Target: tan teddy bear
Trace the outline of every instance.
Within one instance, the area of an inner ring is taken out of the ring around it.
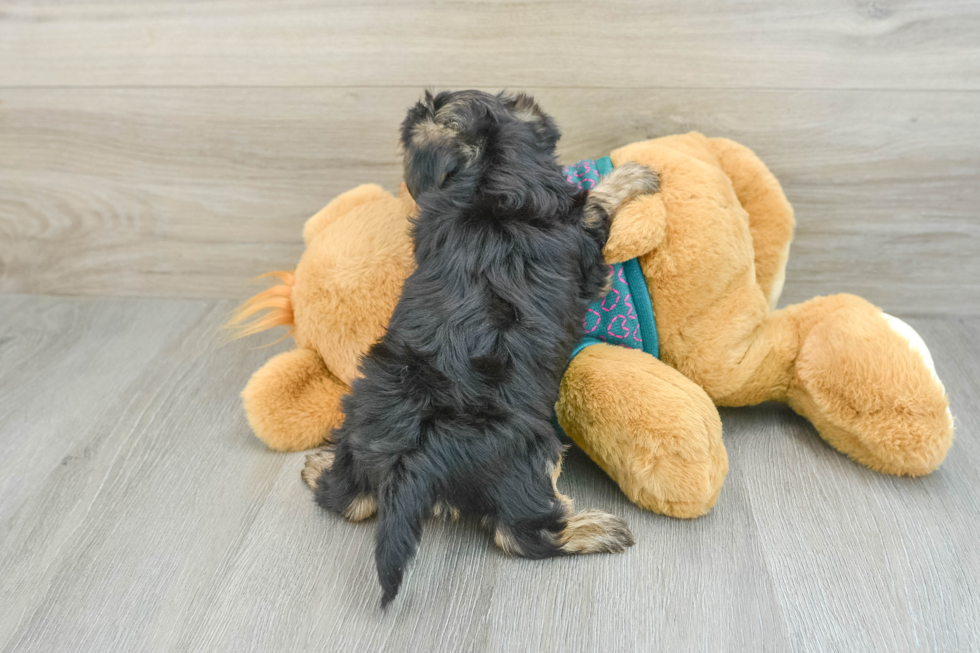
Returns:
[[[611,153],[612,165],[636,160],[660,173],[661,192],[639,198],[619,209],[604,254],[610,264],[637,258],[650,295],[659,343],[659,359],[644,351],[603,343],[589,345],[573,358],[563,378],[556,414],[563,429],[639,506],[674,517],[697,517],[714,506],[728,470],[718,406],[745,406],[767,401],[783,401],[812,423],[827,442],[860,463],[881,472],[903,475],[929,474],[942,462],[953,440],[953,417],[927,348],[913,329],[858,297],[845,294],[824,297],[776,310],[794,227],[793,212],[776,179],[750,149],[728,140],[691,133],[630,144]],[[274,273],[284,282],[247,301],[232,320],[244,335],[279,325],[291,325],[297,348],[272,358],[253,376],[242,394],[249,423],[262,440],[277,451],[315,448],[343,421],[339,399],[348,391],[361,355],[382,335],[414,261],[407,223],[415,205],[404,190],[396,198],[374,184],[344,192],[306,223],[303,235],[307,248],[293,273]],[[245,321],[262,309],[273,309],[253,322]]]

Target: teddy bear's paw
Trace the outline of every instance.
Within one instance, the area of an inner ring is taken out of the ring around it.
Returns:
[[[272,449],[279,451],[295,451],[311,449],[322,444],[327,434],[342,423],[341,397],[349,391],[349,386],[339,380],[327,368],[319,354],[311,349],[301,347],[275,355],[253,374],[241,395],[247,419],[255,434]]]
[[[646,166],[633,162],[627,162],[613,170],[610,174],[602,179],[590,193],[586,205],[586,213],[587,219],[603,210],[611,219],[620,207],[638,196],[657,193],[660,188],[660,180],[658,174]]]
[[[711,443],[708,450],[687,460],[683,459],[685,455],[675,452],[676,460],[663,459],[656,469],[656,474],[645,483],[630,485],[628,494],[635,503],[657,513],[680,519],[693,519],[704,515],[712,509],[718,500],[728,468],[727,453],[719,438]]]
[[[922,360],[923,364],[927,367],[933,380],[941,390],[945,393],[945,389],[937,374],[935,365],[930,352],[926,344],[921,337],[912,327],[902,320],[886,313],[882,313],[882,316],[894,332],[908,342],[910,349],[914,351]]]
[[[327,445],[322,447],[314,452],[307,455],[301,476],[306,485],[315,491],[317,488],[317,484],[323,473],[331,469],[335,459],[335,453],[333,445]]]

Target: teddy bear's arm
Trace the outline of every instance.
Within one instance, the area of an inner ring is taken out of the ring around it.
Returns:
[[[668,516],[691,518],[704,514],[715,504],[727,471],[727,455],[721,438],[722,426],[717,410],[704,390],[675,370],[645,352],[606,344],[596,344],[585,348],[572,361],[563,378],[556,410],[559,422],[568,435],[617,482],[627,496],[640,506]]]
[[[612,219],[609,238],[603,250],[605,261],[610,264],[623,262],[654,250],[660,245],[664,237],[666,226],[666,211],[661,195],[655,194],[641,196],[625,204],[617,210]]]
[[[795,220],[793,210],[778,181],[751,149],[725,138],[711,138],[706,140],[710,149],[717,157],[720,167],[730,179],[738,200],[749,216],[749,227],[752,237],[756,278],[767,299],[770,309],[775,309],[785,280],[785,270],[795,226]]]

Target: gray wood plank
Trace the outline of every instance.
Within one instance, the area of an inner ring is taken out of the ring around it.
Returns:
[[[258,350],[243,342],[217,349],[212,335],[231,302],[0,296],[0,480],[9,481],[0,497],[0,651],[255,650],[513,651],[674,650],[976,650],[978,642],[980,556],[974,544],[980,532],[977,475],[980,383],[973,346],[980,334],[980,318],[911,318],[927,341],[952,397],[960,435],[941,471],[925,479],[899,479],[878,475],[850,462],[823,444],[808,425],[780,406],[723,411],[731,470],[716,510],[698,521],[670,520],[638,509],[579,451],[571,455],[560,484],[583,507],[599,507],[621,515],[630,523],[639,543],[623,555],[531,562],[503,557],[474,523],[431,522],[399,598],[387,615],[380,612],[372,559],[373,526],[352,525],[316,509],[298,475],[304,455],[267,452],[249,433],[236,395],[252,370],[284,345]]]
[[[87,301],[53,298],[0,296],[0,451],[0,530],[3,534],[0,551],[0,601],[4,606],[4,616],[0,621],[0,644],[8,640],[40,596],[47,592],[55,570],[77,541],[78,529],[94,516],[95,502],[113,481],[113,470],[124,464],[130,447],[139,445],[144,434],[139,423],[155,414],[162,387],[178,383],[189,360],[180,337],[200,332],[202,315],[214,305],[196,301],[162,303],[143,300]]]
[[[8,436],[0,440],[0,520],[8,518],[35,489],[37,468],[49,469],[67,482],[72,479],[75,466],[86,465],[88,476],[94,473],[89,461],[108,452],[101,450],[108,445],[101,437],[91,441],[86,429],[91,422],[101,422],[109,429],[117,416],[111,407],[123,395],[127,404],[121,408],[142,410],[141,396],[124,396],[143,369],[176,337],[172,330],[185,331],[191,321],[200,316],[208,305],[199,301],[174,302],[170,305],[144,301],[127,304],[125,309],[114,308],[112,303],[70,301],[63,299],[0,295],[0,430]]]
[[[750,0],[732,4],[667,0],[653,4],[637,0],[598,3],[578,1],[460,2],[274,2],[172,3],[148,0],[137,2],[5,2],[0,17],[0,85],[141,86],[315,85],[424,86],[541,86],[727,88],[881,88],[980,89],[980,44],[975,37],[980,23],[980,8],[969,0],[902,0],[874,3]]]
[[[394,134],[404,111],[419,95],[415,88],[390,89],[0,89],[0,259],[0,290],[32,293],[241,298],[252,290],[246,280],[270,269],[292,268],[301,252],[301,223],[333,196],[361,182],[379,182],[394,191],[400,174]],[[895,313],[980,313],[980,138],[978,93],[935,92],[532,89],[563,126],[562,159],[568,161],[601,155],[626,142],[694,129],[734,138],[754,148],[781,180],[797,210],[799,227],[790,259],[784,303],[842,291],[855,292]]]
[[[975,344],[980,333],[980,319],[921,318],[908,320],[927,342],[949,393],[957,427],[957,438],[943,466],[934,474],[920,479],[898,478],[877,474],[849,461],[820,440],[810,425],[783,407],[723,411],[727,447],[736,464],[745,465],[751,511],[761,537],[794,650],[974,651],[980,648],[980,561],[975,543],[980,527],[980,482],[975,471],[980,460],[978,399],[980,391]]]

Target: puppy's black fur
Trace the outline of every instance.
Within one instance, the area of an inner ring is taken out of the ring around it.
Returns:
[[[312,455],[304,473],[320,505],[354,519],[378,510],[376,561],[385,607],[398,592],[405,566],[418,547],[424,520],[440,508],[481,516],[495,530],[497,543],[508,552],[536,559],[563,554],[622,550],[633,543],[627,526],[617,518],[594,510],[573,515],[570,501],[555,488],[562,449],[550,421],[569,354],[579,338],[588,303],[601,294],[608,273],[601,253],[609,231],[609,215],[600,205],[587,207],[587,194],[566,183],[554,154],[560,131],[527,95],[508,96],[465,91],[427,96],[410,110],[402,126],[406,182],[420,209],[413,227],[417,268],[407,280],[384,338],[372,347],[361,363],[362,374],[343,401],[346,422],[331,435],[331,448]]]

